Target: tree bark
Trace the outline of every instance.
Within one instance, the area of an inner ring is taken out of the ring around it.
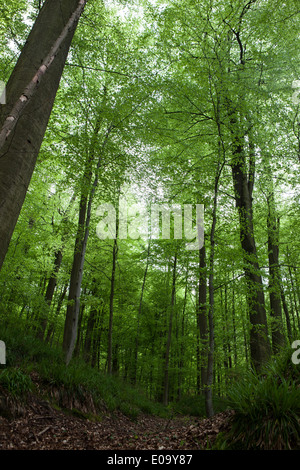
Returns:
[[[207,369],[207,374],[205,392],[205,404],[207,417],[210,418],[214,415],[214,411],[212,390],[214,379],[214,352],[215,348],[214,325],[214,266],[215,244],[215,232],[217,221],[217,207],[218,199],[219,181],[224,164],[221,165],[219,161],[216,174],[214,188],[213,212],[212,219],[212,223],[210,235],[210,245],[209,268],[209,287],[208,285],[209,294],[208,329],[209,327],[208,342]]]
[[[176,272],[177,258],[177,254],[175,254],[174,259],[173,266],[172,289],[171,300],[168,330],[165,358],[164,371],[164,380],[163,399],[163,403],[166,407],[168,405],[169,395],[169,370],[170,354],[172,334],[173,322],[173,317],[175,301],[176,287]]]
[[[134,356],[134,364],[133,362],[131,381],[134,384],[136,384],[137,374],[138,351],[139,346],[140,322],[142,310],[143,301],[145,285],[146,285],[146,279],[149,265],[150,249],[151,243],[150,239],[148,243],[147,254],[147,258],[146,265],[144,273],[142,287],[140,297],[139,307],[137,317],[137,327],[135,343]]]
[[[110,296],[109,315],[109,319],[108,342],[108,356],[107,360],[108,374],[111,375],[113,371],[113,318],[114,302],[115,280],[116,264],[118,248],[117,241],[117,233],[114,241],[113,248],[112,264],[111,285]]]
[[[250,320],[251,327],[250,334],[250,350],[252,362],[255,369],[259,370],[264,363],[266,363],[270,356],[270,346],[268,338],[267,322],[262,278],[259,267],[253,228],[252,197],[252,193],[254,181],[254,164],[250,165],[249,179],[248,177],[245,162],[244,149],[239,137],[235,136],[235,142],[233,145],[233,156],[231,164],[234,189],[235,193],[236,206],[238,210],[240,230],[240,238],[244,261],[244,269],[247,286],[247,292]]]
[[[198,295],[199,299],[198,306],[198,311],[197,320],[200,338],[199,358],[200,364],[200,382],[203,392],[207,381],[207,362],[208,340],[207,310],[207,277],[206,256],[206,252],[205,245],[204,245],[199,251],[199,282]]]
[[[7,104],[0,107],[0,196],[0,270],[4,261],[13,232],[21,210],[44,136],[73,36],[86,2],[82,0],[47,0],[44,4],[30,33],[6,87]]]
[[[77,335],[78,320],[80,305],[80,296],[83,273],[86,249],[89,235],[89,229],[91,214],[92,204],[99,178],[99,171],[102,159],[102,154],[100,153],[97,164],[95,178],[91,187],[92,175],[92,167],[94,156],[96,140],[101,127],[101,119],[99,115],[97,120],[91,144],[91,148],[87,158],[85,170],[83,179],[81,195],[77,233],[75,243],[73,262],[70,281],[68,304],[64,329],[63,348],[66,364],[69,363],[72,357]],[[107,131],[103,144],[102,142],[102,149],[106,144],[107,140],[112,128],[112,125]]]
[[[37,335],[39,339],[43,340],[47,325],[48,319],[48,315],[52,301],[57,282],[57,275],[61,265],[62,261],[62,251],[58,249],[55,253],[54,268],[49,280],[45,296],[46,307],[48,307],[48,311],[42,316],[38,330],[38,335]]]
[[[268,226],[268,248],[269,270],[269,288],[270,306],[271,316],[273,320],[271,327],[272,337],[272,348],[274,353],[277,353],[285,344],[285,338],[283,332],[282,312],[281,301],[281,292],[279,268],[279,232],[278,223],[276,219],[275,208],[274,194],[272,191],[267,199],[268,209],[267,228]]]

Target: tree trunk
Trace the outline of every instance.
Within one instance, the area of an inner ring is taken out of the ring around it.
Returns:
[[[87,363],[91,362],[91,350],[93,338],[93,335],[96,322],[98,313],[98,309],[95,306],[90,309],[90,311],[87,323],[86,332],[83,349],[83,355],[84,359]]]
[[[85,254],[86,249],[88,233],[86,229],[83,236],[82,234],[86,221],[87,200],[84,194],[82,195],[80,203],[79,219],[76,239],[75,244],[73,261],[70,281],[68,301],[67,310],[64,328],[63,349],[65,356],[65,361],[68,365],[72,357],[76,341],[78,324],[78,320],[80,305],[79,298],[80,300],[81,287]]]
[[[144,273],[142,286],[140,298],[139,307],[137,317],[137,327],[135,343],[134,356],[134,363],[132,369],[132,375],[131,380],[134,385],[136,382],[137,368],[138,354],[139,342],[140,326],[140,322],[142,310],[143,299],[146,280],[149,264],[150,248],[151,244],[150,239],[148,243],[148,244],[146,265]]]
[[[47,0],[40,12],[24,46],[6,87],[7,104],[0,107],[0,199],[0,270],[5,258],[11,238],[23,204],[44,136],[73,36],[86,2],[82,0]]]
[[[279,276],[279,231],[278,224],[275,213],[275,207],[274,194],[272,191],[267,199],[268,209],[268,217],[267,221],[268,233],[268,247],[269,269],[269,292],[271,316],[273,320],[272,325],[272,348],[274,353],[277,353],[285,343],[285,338],[283,332],[282,312],[281,301],[280,274]]]
[[[185,346],[184,342],[185,332],[185,316],[187,303],[188,287],[189,270],[187,265],[186,277],[185,282],[185,292],[183,302],[183,306],[181,322],[180,341],[179,353],[178,372],[178,388],[177,397],[179,401],[182,396],[182,389],[184,381],[184,356]]]
[[[280,284],[281,288],[280,290],[281,298],[284,314],[285,314],[287,329],[288,337],[291,344],[292,340],[293,335],[292,330],[289,313],[284,290],[282,283],[282,281]]]
[[[48,312],[49,312],[53,297],[57,282],[57,275],[61,265],[62,261],[62,252],[63,251],[59,250],[55,252],[54,268],[49,280],[47,288],[45,295],[45,300],[48,308]],[[38,338],[43,340],[47,325],[48,319],[48,314],[44,314],[41,319],[38,331]]]
[[[168,333],[167,339],[165,359],[164,372],[164,380],[163,399],[163,403],[166,407],[168,405],[169,395],[169,367],[170,357],[171,341],[172,335],[173,317],[175,301],[176,283],[176,273],[177,257],[176,253],[174,257],[173,270],[172,290],[171,299],[170,314],[169,318]]]
[[[108,374],[112,375],[113,367],[113,341],[112,343],[113,335],[113,321],[114,299],[115,281],[116,263],[118,247],[117,246],[117,234],[113,246],[112,268],[111,281],[110,299],[109,312],[109,319],[108,342],[108,355],[107,362]]]
[[[206,258],[206,254],[205,245],[199,250],[199,284],[198,297],[199,301],[198,306],[198,313],[197,320],[200,337],[199,359],[200,363],[200,373],[201,387],[203,392],[207,381],[207,364],[208,342],[208,336],[207,313],[207,277]]]
[[[78,322],[78,318],[80,306],[80,296],[83,273],[86,249],[89,235],[89,229],[91,214],[92,204],[99,177],[98,174],[102,159],[101,151],[98,160],[94,181],[91,188],[92,172],[92,167],[94,156],[96,140],[101,127],[101,118],[98,116],[91,144],[91,148],[87,158],[82,187],[77,233],[76,237],[70,283],[67,311],[64,330],[63,347],[66,364],[70,362],[73,352],[76,340]],[[102,145],[102,149],[106,144],[107,140],[112,128],[112,125],[107,131],[106,136]]]
[[[212,224],[210,236],[210,245],[209,268],[209,300],[208,323],[209,330],[208,343],[207,370],[207,374],[205,392],[205,404],[207,417],[210,418],[214,415],[212,388],[214,380],[214,350],[215,346],[214,331],[214,265],[215,243],[215,232],[217,220],[217,203],[218,197],[219,181],[224,163],[221,166],[219,161],[215,179],[213,207]]]
[[[67,292],[68,286],[68,284],[66,283],[63,288],[59,297],[57,305],[55,314],[55,318],[57,318],[59,314],[65,297]],[[52,319],[48,328],[45,341],[47,343],[49,343],[54,333],[56,324],[55,319]]]
[[[262,365],[267,362],[270,356],[270,346],[268,338],[267,322],[262,278],[259,267],[253,228],[252,199],[252,193],[254,181],[254,172],[253,163],[250,167],[249,179],[245,165],[245,161],[243,145],[236,136],[236,140],[233,149],[233,158],[231,164],[236,204],[239,216],[240,232],[240,239],[243,252],[245,277],[247,284],[247,294],[251,327],[250,334],[250,350],[252,362],[256,370],[259,370]]]

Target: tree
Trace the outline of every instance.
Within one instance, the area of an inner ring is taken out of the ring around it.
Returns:
[[[7,104],[3,106],[0,118],[0,236],[1,240],[0,257],[0,269],[1,269],[32,175],[47,126],[72,39],[80,17],[86,4],[86,0],[67,0],[62,3],[58,0],[46,0],[38,16],[23,48],[16,65],[8,81],[6,90]]]

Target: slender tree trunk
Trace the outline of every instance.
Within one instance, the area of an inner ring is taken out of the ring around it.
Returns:
[[[291,286],[291,290],[295,308],[297,319],[298,328],[300,328],[300,322],[299,311],[297,303],[296,290],[292,273],[290,262],[290,257],[289,248],[287,245],[287,250],[288,268]]]
[[[113,244],[112,264],[111,283],[110,295],[109,314],[109,319],[108,342],[108,349],[107,368],[108,374],[111,375],[113,371],[113,324],[114,302],[115,281],[116,263],[118,249],[117,242],[117,234]]]
[[[268,218],[267,222],[268,232],[268,247],[269,269],[269,288],[270,304],[271,316],[273,320],[272,325],[272,344],[273,352],[276,353],[285,345],[285,337],[283,333],[282,311],[281,302],[281,290],[280,286],[279,263],[279,229],[277,219],[276,221],[274,194],[272,190],[267,200],[268,208]]]
[[[173,268],[173,272],[172,289],[171,300],[169,320],[167,340],[166,349],[164,369],[164,378],[163,399],[163,403],[166,407],[168,405],[169,395],[169,370],[170,354],[172,334],[173,320],[174,308],[175,304],[176,282],[176,273],[177,257],[176,253],[174,257]]]
[[[209,330],[208,347],[207,370],[207,377],[205,391],[205,398],[206,414],[208,418],[212,417],[214,413],[212,390],[214,379],[214,350],[215,346],[214,329],[214,266],[215,244],[215,232],[217,221],[217,205],[218,199],[219,181],[224,164],[221,165],[219,161],[216,174],[214,188],[213,212],[212,219],[212,225],[210,235],[210,245],[209,268],[209,284],[208,288],[209,292],[209,301],[208,322]]]
[[[234,354],[234,363],[236,367],[237,365],[237,350],[238,352],[237,343],[236,324],[236,315],[235,310],[236,312],[235,303],[235,286],[233,282],[232,291],[232,318],[233,330],[233,334]]]
[[[82,236],[82,232],[85,226],[86,219],[85,219],[87,207],[87,199],[82,195],[80,204],[79,219],[77,234],[75,242],[75,247],[70,281],[68,303],[64,329],[63,346],[63,352],[64,350],[66,364],[69,364],[72,357],[76,341],[77,333],[80,304],[80,296],[84,262],[87,240],[87,231],[84,232],[84,236]]]
[[[98,309],[96,307],[92,307],[90,311],[89,316],[87,323],[86,331],[83,349],[83,353],[84,359],[87,363],[91,362],[91,349],[92,345],[94,328],[96,323],[98,313]]]
[[[54,258],[54,264],[53,269],[48,282],[47,289],[45,295],[45,301],[48,308],[46,312],[39,318],[38,337],[43,340],[47,326],[48,318],[52,301],[56,287],[57,283],[57,277],[61,266],[63,255],[63,247],[55,251]],[[62,240],[62,245],[64,245],[67,235],[65,232],[64,226],[68,220],[69,212],[76,198],[76,193],[74,192],[72,197],[60,223],[60,228],[61,226],[63,231]],[[57,232],[54,230],[54,234]]]
[[[187,265],[187,269],[185,283],[185,290],[183,306],[181,322],[180,341],[179,353],[178,374],[178,386],[177,399],[181,399],[184,380],[184,356],[185,346],[184,342],[185,330],[185,316],[187,300],[188,288],[188,284],[189,270]]]
[[[42,143],[71,42],[79,19],[83,11],[86,1],[80,0],[46,0],[40,12],[23,48],[17,63],[11,75],[6,88],[7,104],[0,107],[0,238],[0,269],[1,269],[16,223],[18,219],[35,166],[37,157]]]
[[[83,181],[80,205],[77,234],[75,242],[74,254],[71,275],[67,311],[64,330],[63,347],[66,364],[69,363],[72,357],[76,339],[78,323],[78,318],[80,306],[80,296],[83,273],[86,249],[89,235],[89,229],[93,199],[98,182],[100,165],[102,160],[102,156],[100,152],[96,169],[96,174],[91,188],[92,172],[92,165],[94,158],[96,140],[101,126],[101,118],[98,116],[92,140],[91,147],[87,160]],[[102,145],[102,149],[106,144],[107,140],[112,128],[112,125],[107,131],[106,136]],[[106,97],[106,91],[104,97]]]
[[[56,308],[55,314],[55,318],[57,318],[59,314],[65,297],[67,292],[68,286],[68,284],[65,284],[63,288],[59,297],[58,302]],[[53,318],[49,325],[46,336],[45,342],[49,344],[50,340],[54,333],[56,324],[54,319]]]
[[[48,308],[48,312],[42,316],[38,330],[38,338],[43,340],[47,325],[48,319],[48,315],[52,301],[57,282],[57,275],[61,265],[62,259],[62,252],[63,251],[59,250],[55,252],[54,268],[49,280],[46,292],[45,297],[46,304]]]
[[[292,340],[293,335],[292,330],[289,313],[284,290],[282,283],[281,281],[281,287],[280,292],[283,310],[285,315],[288,337],[291,344]]]
[[[144,273],[142,286],[140,298],[139,307],[137,317],[137,327],[135,343],[134,355],[134,359],[133,370],[131,380],[134,385],[136,383],[138,355],[139,342],[140,326],[140,322],[142,310],[143,299],[146,280],[149,264],[150,248],[151,244],[150,239],[148,243],[148,244],[146,265]]]
[[[200,372],[201,386],[203,393],[207,382],[207,365],[208,343],[208,336],[207,313],[207,276],[206,257],[206,253],[205,246],[203,243],[203,247],[199,250],[199,276],[198,299],[198,311],[197,320],[200,337],[199,357],[200,365]]]

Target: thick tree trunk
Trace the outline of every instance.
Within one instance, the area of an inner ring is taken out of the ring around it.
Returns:
[[[268,338],[267,322],[262,278],[259,267],[253,228],[252,199],[254,172],[253,165],[248,179],[247,171],[245,167],[245,160],[243,147],[238,138],[237,138],[233,151],[233,158],[231,164],[236,204],[239,216],[240,232],[240,237],[244,260],[244,269],[247,286],[247,293],[251,327],[250,334],[250,349],[253,365],[257,370],[270,358],[270,346]]]
[[[83,11],[86,1],[80,0],[46,0],[31,31],[9,80],[6,88],[7,104],[0,107],[0,219],[0,270],[5,258],[11,238],[23,204],[44,136],[73,36],[80,16]]]

